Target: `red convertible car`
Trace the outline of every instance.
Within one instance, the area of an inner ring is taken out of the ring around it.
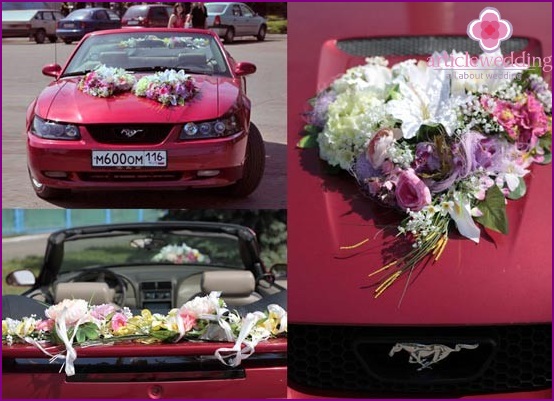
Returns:
[[[9,319],[19,320],[33,315],[38,319],[45,319],[45,309],[50,305],[84,302],[99,308],[120,307],[136,316],[144,316],[145,310],[165,315],[171,310],[191,303],[202,307],[199,296],[219,291],[229,310],[220,314],[224,317],[235,309],[242,316],[266,309],[271,303],[286,309],[286,281],[273,276],[260,259],[258,242],[253,230],[234,224],[198,222],[164,222],[104,225],[73,228],[55,232],[49,237],[41,270],[36,278],[30,270],[16,270],[7,277],[8,284],[30,287],[23,295],[3,295],[2,300],[3,329],[2,364],[2,378],[6,384],[2,389],[3,398],[243,398],[286,398],[286,358],[287,340],[281,336],[259,342],[255,347],[255,352],[236,366],[226,366],[213,357],[218,349],[231,346],[225,339],[210,336],[211,341],[198,341],[197,337],[176,343],[128,342],[117,342],[104,346],[75,346],[74,374],[66,374],[60,370],[60,358],[51,361],[45,351],[62,355],[68,351],[44,342],[42,348],[20,341],[8,344],[4,325]],[[207,331],[218,329],[217,323]]]
[[[153,28],[141,30],[110,30],[88,34],[79,44],[64,67],[54,64],[43,67],[43,73],[55,79],[30,105],[26,117],[26,130],[29,174],[35,192],[42,198],[57,197],[71,189],[182,189],[192,187],[228,187],[228,192],[236,196],[247,196],[257,188],[263,174],[265,159],[264,143],[260,132],[250,120],[251,103],[246,94],[245,76],[256,72],[256,66],[246,62],[237,63],[225,50],[216,34],[203,30],[175,30]]]
[[[481,243],[476,244],[453,231],[439,260],[400,278],[375,300],[378,276],[367,277],[393,258],[403,255],[402,248],[394,248],[397,232],[391,230],[406,216],[367,198],[350,174],[331,171],[316,149],[295,149],[289,147],[289,234],[288,263],[290,275],[288,381],[290,398],[551,398],[552,374],[552,193],[552,170],[550,165],[534,167],[526,178],[527,194],[522,199],[508,202],[506,209],[510,226],[508,235],[482,229]],[[289,42],[289,68],[296,73],[289,78],[289,135],[289,143],[298,143],[306,121],[303,117],[306,101],[327,87],[350,68],[364,64],[366,57],[382,56],[390,61],[389,66],[409,58],[426,59],[433,51],[452,50],[481,54],[478,44],[465,36],[465,26],[480,15],[483,4],[439,3],[319,4],[316,12],[310,4],[290,3],[288,16],[302,22],[301,40]],[[512,23],[515,35],[533,35],[536,17],[545,13],[544,21],[551,26],[551,8],[518,6],[513,4],[498,9]],[[539,56],[541,51],[535,39],[512,37],[502,49]],[[550,59],[551,50],[548,45],[542,48],[545,60]],[[353,72],[348,78],[364,80]],[[368,83],[380,77],[365,76]],[[315,11],[319,18],[310,22]]]

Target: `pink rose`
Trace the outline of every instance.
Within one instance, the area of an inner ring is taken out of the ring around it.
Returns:
[[[36,323],[36,330],[48,332],[52,331],[55,323],[55,321],[51,319],[46,319],[48,320],[41,320]]]
[[[373,136],[368,145],[366,153],[367,158],[374,169],[379,169],[385,161],[387,157],[387,150],[395,140],[394,133],[392,129],[385,128],[380,130]]]
[[[125,326],[127,322],[127,317],[122,313],[116,313],[112,318],[111,322],[112,330],[116,331]]]
[[[413,211],[419,211],[425,206],[431,203],[431,197],[430,190],[422,180],[415,174],[414,170],[410,169],[402,172],[399,176],[396,186],[395,196],[398,206],[405,210],[409,209]]]

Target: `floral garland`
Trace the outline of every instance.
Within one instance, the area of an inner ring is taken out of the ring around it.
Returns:
[[[203,38],[181,37],[160,38],[153,35],[151,35],[144,38],[130,38],[126,40],[119,42],[119,47],[124,48],[133,48],[140,47],[142,42],[149,41],[157,41],[161,45],[160,48],[164,46],[170,48],[182,47],[186,47],[198,49],[200,48],[209,46],[209,40]]]
[[[94,70],[86,74],[78,83],[78,89],[89,95],[97,97],[109,97],[118,92],[123,92],[131,90],[136,81],[134,76],[128,73],[123,68],[116,68],[108,67],[104,65],[100,65]]]
[[[354,177],[363,193],[383,205],[397,209],[406,215],[396,230],[413,245],[411,251],[376,270],[369,275],[383,274],[373,296],[378,297],[400,277],[431,260],[439,259],[448,241],[448,235],[454,224],[460,234],[477,243],[481,235],[478,225],[507,234],[506,198],[513,200],[523,197],[526,191],[524,177],[533,163],[546,164],[551,162],[552,129],[551,122],[552,95],[539,70],[532,68],[516,70],[513,66],[501,67],[477,73],[448,70],[442,60],[450,58],[447,52],[433,54],[435,69],[424,62],[404,61],[389,68],[386,60],[379,57],[366,59],[367,64],[350,69],[311,101],[312,110],[306,114],[308,124],[305,128],[306,135],[297,143],[300,148],[318,147],[320,157],[330,165],[347,171]],[[366,244],[367,240],[341,249],[351,249]]]
[[[210,263],[210,259],[208,256],[201,253],[196,249],[189,247],[187,244],[183,243],[180,245],[168,245],[163,247],[151,260],[155,262],[168,262],[176,264],[199,263]]]
[[[166,106],[184,105],[186,101],[192,98],[198,91],[193,78],[182,70],[177,71],[170,69],[151,75],[144,76],[137,82],[134,76],[121,68],[117,68],[107,67],[102,64],[92,71],[86,74],[78,83],[78,89],[91,96],[107,98],[119,93],[132,90],[135,95],[141,97],[145,97],[159,102]]]
[[[25,317],[21,320],[9,319],[2,320],[2,343],[11,346],[15,343],[27,343],[35,346],[54,360],[59,359],[65,360],[65,372],[69,377],[75,374],[74,362],[78,356],[74,346],[88,346],[110,344],[117,342],[132,341],[148,344],[159,342],[176,342],[190,340],[221,341],[236,342],[232,348],[221,348],[215,351],[215,357],[224,364],[230,366],[237,366],[255,351],[255,346],[261,341],[287,334],[287,312],[278,305],[269,305],[266,312],[254,312],[242,317],[236,312],[228,310],[219,292],[213,292],[207,296],[194,298],[178,309],[173,309],[166,315],[154,313],[146,309],[139,315],[133,315],[127,307],[119,311],[115,306],[106,304],[94,306],[81,299],[67,299],[45,310],[46,319],[39,319],[35,316]],[[48,353],[49,344],[61,345],[65,347],[64,351],[55,355]]]
[[[171,105],[184,105],[186,101],[193,97],[198,91],[191,76],[185,73],[184,70],[177,71],[173,70],[166,70],[152,75],[148,75],[141,78],[134,87],[134,95],[141,97],[146,97],[159,102],[166,106]]]

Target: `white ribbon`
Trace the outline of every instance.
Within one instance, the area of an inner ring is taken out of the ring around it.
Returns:
[[[77,322],[74,328],[73,335],[69,339],[67,333],[66,316],[68,312],[68,308],[64,308],[62,312],[55,322],[56,330],[57,334],[64,344],[66,349],[66,355],[59,354],[54,357],[51,361],[52,361],[58,358],[65,359],[65,372],[67,376],[73,376],[75,373],[74,361],[76,360],[77,354],[72,344],[75,337],[78,329],[81,323],[81,319]]]
[[[249,312],[243,320],[241,330],[233,347],[231,348],[220,348],[215,351],[215,357],[222,363],[231,367],[236,367],[240,365],[242,361],[246,359],[255,352],[255,347],[262,338],[254,338],[250,341],[246,341],[246,339],[260,319],[259,315]],[[222,353],[232,353],[227,355],[222,355]],[[244,348],[241,347],[244,343]]]
[[[184,326],[184,322],[178,311],[177,310],[176,317],[176,321],[179,334],[178,338],[174,340],[174,343],[176,343],[180,341],[184,336],[186,333],[185,327]]]

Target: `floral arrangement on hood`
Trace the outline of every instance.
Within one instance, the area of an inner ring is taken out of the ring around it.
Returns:
[[[136,84],[134,90],[135,96],[144,97],[160,102],[163,106],[173,105],[184,105],[186,101],[192,98],[197,92],[193,78],[182,70],[176,71],[171,69],[151,75],[147,75],[141,78]]]
[[[136,81],[134,76],[121,68],[116,68],[108,67],[104,65],[100,65],[95,69],[84,76],[78,83],[78,89],[91,96],[107,98],[117,93],[131,90]]]
[[[438,260],[447,244],[450,232],[454,229],[471,241],[479,242],[482,227],[508,234],[508,223],[505,210],[507,201],[523,197],[526,192],[525,178],[533,164],[550,164],[552,138],[551,119],[552,95],[539,70],[533,68],[517,69],[512,66],[492,67],[490,71],[450,71],[442,61],[451,57],[447,52],[433,54],[434,66],[413,60],[404,61],[389,68],[387,60],[379,57],[368,58],[365,65],[351,68],[311,101],[312,109],[306,115],[305,136],[297,143],[300,148],[318,147],[320,158],[333,167],[345,170],[352,175],[365,195],[381,204],[401,211],[405,216],[398,227],[398,234],[411,243],[411,251],[374,271],[369,276],[382,275],[374,294],[377,298],[400,277],[431,260]],[[346,249],[363,245],[366,241]]]
[[[210,259],[209,256],[203,254],[196,249],[189,247],[185,242],[180,245],[168,245],[163,247],[151,260],[155,262],[168,262],[176,264],[199,263],[210,263]]]
[[[132,91],[136,96],[149,98],[158,102],[165,106],[182,106],[198,92],[193,77],[182,70],[176,71],[172,69],[168,69],[151,75],[146,75],[137,81],[135,77],[122,68],[118,68],[108,67],[102,64],[92,71],[86,74],[78,83],[78,89],[87,94],[92,96],[105,98],[110,97],[123,92]]]
[[[8,318],[2,321],[2,345],[11,346],[15,343],[25,343],[33,345],[52,358],[50,362],[60,359],[64,361],[66,375],[71,376],[75,374],[74,362],[77,358],[76,346],[86,347],[133,341],[148,344],[160,342],[173,343],[190,340],[203,341],[218,341],[235,342],[232,348],[218,348],[214,356],[225,365],[236,367],[253,353],[258,343],[287,333],[287,312],[280,306],[273,304],[268,306],[265,312],[258,311],[242,316],[235,311],[230,311],[218,292],[212,292],[208,296],[198,297],[171,311],[166,315],[154,313],[145,308],[139,315],[133,315],[128,308],[119,309],[112,305],[90,305],[87,301],[79,299],[67,299],[45,310],[46,319],[40,319],[35,316],[25,317],[20,320]],[[51,344],[64,346],[64,350],[56,354],[50,354]]]

